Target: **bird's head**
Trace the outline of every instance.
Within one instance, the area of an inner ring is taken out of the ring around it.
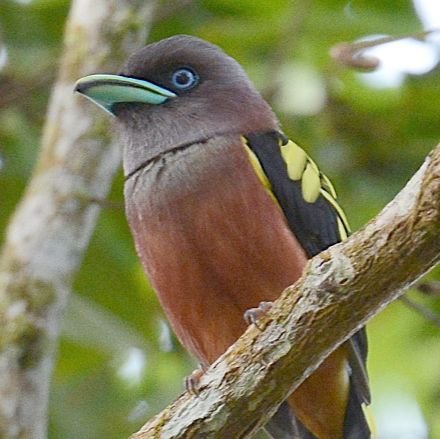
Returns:
[[[87,76],[77,81],[74,89],[115,117],[125,141],[124,164],[126,174],[147,160],[179,146],[200,141],[216,135],[249,133],[266,131],[279,128],[276,119],[270,108],[253,86],[239,64],[216,46],[195,37],[179,35],[145,46],[130,57],[117,75],[101,74]]]

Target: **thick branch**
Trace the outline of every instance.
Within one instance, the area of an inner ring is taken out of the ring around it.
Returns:
[[[316,256],[309,262],[304,274],[295,285],[286,289],[269,314],[259,325],[263,332],[253,326],[218,360],[214,363],[202,380],[202,391],[196,396],[186,393],[145,425],[132,439],[173,438],[243,438],[250,437],[263,426],[288,394],[316,369],[326,356],[362,326],[374,315],[402,293],[404,289],[436,264],[440,257],[440,144],[429,156],[421,168],[393,201],[370,223],[343,243],[338,244]]]
[[[46,415],[50,375],[61,313],[67,298],[72,277],[76,273],[96,222],[99,207],[88,200],[105,198],[120,160],[117,145],[109,145],[108,125],[104,118],[72,94],[74,81],[84,75],[99,71],[115,71],[129,54],[144,43],[151,20],[154,1],[136,0],[75,0],[72,4],[65,35],[65,51],[49,107],[40,157],[32,179],[7,231],[6,241],[0,257],[0,414],[0,438],[30,438],[37,439],[46,437]]]

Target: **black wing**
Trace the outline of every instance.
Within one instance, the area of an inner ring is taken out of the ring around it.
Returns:
[[[291,229],[309,257],[314,256],[328,247],[346,238],[349,232],[348,225],[342,210],[337,204],[335,192],[328,178],[320,172],[316,165],[306,153],[301,148],[278,133],[274,132],[246,135],[248,146],[256,156],[271,185],[271,189],[283,212]]]
[[[334,244],[346,238],[350,232],[346,218],[336,199],[336,193],[331,183],[307,154],[300,147],[277,132],[245,135],[246,146],[253,162],[254,167],[261,180],[264,180],[283,212],[290,228],[305,251],[306,255],[310,258]],[[371,437],[360,405],[370,403],[370,396],[366,369],[367,341],[365,330],[361,329],[348,342],[350,353],[349,359],[351,382],[345,418],[344,439],[361,439]],[[277,420],[273,418],[274,425]]]

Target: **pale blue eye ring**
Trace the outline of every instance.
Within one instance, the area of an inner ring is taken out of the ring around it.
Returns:
[[[199,82],[199,78],[196,72],[189,68],[185,67],[186,68],[180,68],[173,72],[171,79],[173,86],[181,90],[187,90],[193,88]]]

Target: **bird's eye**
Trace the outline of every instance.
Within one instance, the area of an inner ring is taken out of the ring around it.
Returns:
[[[198,83],[199,79],[197,73],[192,70],[188,68],[180,68],[173,72],[171,79],[173,85],[177,88],[181,90],[187,90],[194,87]]]

